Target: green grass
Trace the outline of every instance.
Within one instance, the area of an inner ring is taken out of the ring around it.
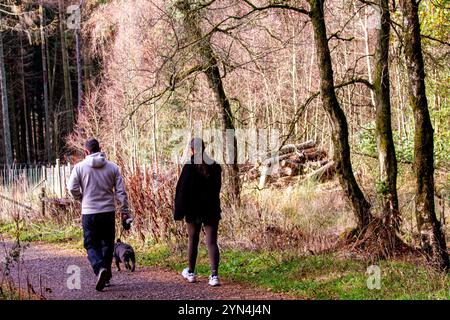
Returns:
[[[10,291],[10,289],[5,286],[4,287],[0,287],[0,301],[3,300],[20,300],[19,297],[19,293],[15,291]]]
[[[54,223],[48,222],[44,224],[25,223],[21,222],[19,224],[19,231],[15,223],[0,223],[0,233],[14,238],[19,234],[19,240],[26,242],[40,241],[50,243],[56,243],[79,242],[82,238],[82,230],[80,226],[69,225],[65,226],[58,225]]]
[[[229,281],[235,281],[267,289],[276,292],[281,292],[301,298],[310,299],[347,299],[351,300],[368,299],[450,299],[450,276],[444,276],[426,268],[409,263],[396,261],[380,261],[379,266],[381,270],[381,288],[371,290],[367,288],[367,263],[362,261],[338,258],[333,254],[302,257],[276,252],[253,252],[237,250],[224,250],[221,255],[220,274]],[[186,266],[186,258],[178,253],[173,253],[166,247],[161,245],[146,249],[138,254],[140,264],[152,266],[156,265],[178,271]],[[209,273],[208,257],[205,250],[200,250],[198,261],[197,273],[206,277]]]

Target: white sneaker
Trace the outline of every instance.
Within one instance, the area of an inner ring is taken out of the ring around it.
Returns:
[[[209,285],[212,286],[220,286],[220,284],[219,277],[216,275],[211,275],[209,278]]]
[[[190,283],[195,283],[196,281],[196,275],[193,273],[189,272],[189,268],[185,268],[182,272],[182,276]]]

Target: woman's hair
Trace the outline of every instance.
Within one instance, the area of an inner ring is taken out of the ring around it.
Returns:
[[[192,138],[190,145],[192,151],[193,149],[194,157],[194,163],[193,163],[195,170],[205,177],[209,177],[209,168],[207,163],[205,163],[204,156],[205,146],[204,141],[200,138]],[[198,163],[198,159],[200,159],[200,163]]]

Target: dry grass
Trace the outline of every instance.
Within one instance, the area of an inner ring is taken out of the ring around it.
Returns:
[[[22,212],[21,217],[31,220],[37,218],[39,210],[39,191],[28,183],[25,178],[21,178],[18,182],[6,187],[4,186],[0,186],[0,220],[10,222],[14,220],[18,210]]]
[[[228,246],[237,246],[253,249],[275,249],[314,253],[324,252],[332,249],[337,242],[341,232],[353,224],[353,218],[347,205],[342,199],[341,193],[337,188],[336,181],[321,185],[310,182],[303,184],[291,185],[284,189],[270,189],[258,190],[244,187],[243,200],[244,205],[240,208],[232,207],[223,207],[222,236]]]
[[[133,169],[128,168],[119,158],[118,164],[122,167],[122,172],[126,186],[130,205],[134,218],[134,227],[132,232],[144,243],[148,240],[151,242],[167,242],[172,244],[176,244],[180,242],[178,240],[184,236],[184,229],[173,220],[173,201],[175,194],[175,188],[177,180],[177,175],[172,171],[163,171],[159,174],[153,174],[151,168],[142,169],[141,167],[136,165]]]

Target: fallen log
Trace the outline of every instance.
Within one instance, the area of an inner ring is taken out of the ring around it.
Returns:
[[[307,161],[315,161],[324,159],[327,155],[327,153],[326,152],[322,150],[318,150],[315,148],[309,148],[302,151],[302,155],[306,158]]]
[[[300,175],[301,173],[301,167],[288,166],[281,169],[281,175],[279,176],[293,176]]]
[[[330,162],[328,161],[330,160],[318,160],[320,161],[315,161],[307,162],[304,166],[305,172],[310,171],[312,172],[321,168]]]
[[[263,189],[264,188],[266,184],[268,179],[269,179],[269,175],[271,174],[271,168],[266,166],[265,165],[262,169],[259,181],[258,187],[259,189]]]
[[[258,186],[261,190],[270,182],[275,185],[280,178],[284,180],[288,177],[303,176],[295,179],[299,181],[306,179],[316,179],[322,181],[326,180],[333,176],[335,171],[334,164],[327,159],[327,152],[318,148],[314,139],[300,144],[291,144],[285,145],[270,154],[266,154],[267,158],[258,159],[254,165],[248,164],[241,165],[240,170],[245,181],[249,181],[259,179]],[[306,176],[305,176],[308,172],[312,172]]]
[[[264,155],[264,158],[269,158],[275,156],[273,155],[278,155],[278,156],[290,153],[299,152],[305,149],[312,148],[316,146],[316,142],[314,140],[310,140],[303,143],[297,144],[289,144],[285,145],[278,149]]]
[[[326,164],[320,168],[309,174],[303,179],[303,181],[310,180],[316,180],[321,182],[325,181],[329,179],[334,175],[335,171],[335,165],[334,161],[331,161]]]

